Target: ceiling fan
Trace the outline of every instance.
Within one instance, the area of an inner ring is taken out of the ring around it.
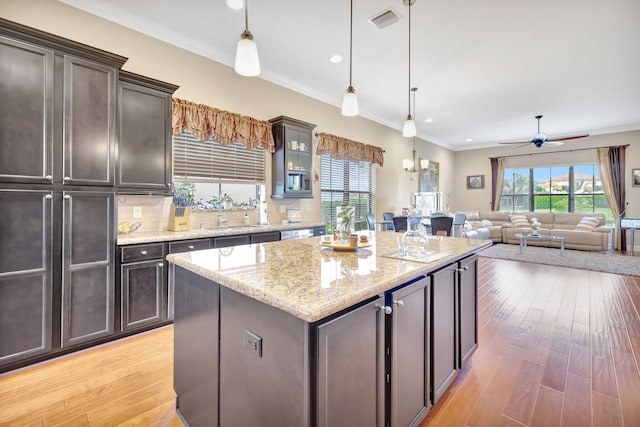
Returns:
[[[525,144],[532,143],[535,147],[539,148],[543,146],[543,145],[553,147],[559,146],[563,144],[562,140],[563,141],[582,138],[590,136],[586,134],[565,137],[559,138],[548,138],[547,135],[540,132],[540,119],[544,116],[540,115],[535,116],[538,122],[538,129],[537,133],[531,141],[506,142],[502,142],[499,144]]]

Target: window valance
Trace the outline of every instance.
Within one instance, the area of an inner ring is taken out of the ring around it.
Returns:
[[[228,145],[238,141],[250,149],[261,147],[271,152],[275,151],[275,145],[271,129],[271,122],[263,121],[250,117],[226,111],[180,99],[174,98],[172,104],[172,126],[174,135],[182,134],[185,129],[202,141],[212,139],[223,145]]]
[[[324,133],[317,133],[318,141],[316,152],[317,155],[328,154],[334,159],[339,160],[348,160],[356,162],[363,161],[377,164],[382,167],[384,162],[384,150],[378,147],[357,142],[346,138]]]

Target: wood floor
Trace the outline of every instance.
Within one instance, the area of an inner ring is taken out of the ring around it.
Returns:
[[[480,258],[479,314],[479,348],[447,393],[432,410],[422,426],[636,426],[640,426],[640,373],[638,367],[640,351],[640,278],[636,278],[508,261]],[[172,387],[172,364],[173,330],[170,326],[0,376],[0,426],[119,426],[182,426],[174,411],[175,397]]]

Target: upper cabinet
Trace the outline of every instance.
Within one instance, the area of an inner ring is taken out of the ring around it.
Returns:
[[[124,71],[120,71],[118,91],[119,114],[117,183],[120,192],[143,190],[170,191],[172,155],[171,150],[171,108],[172,96],[177,86]]]
[[[116,86],[118,71],[126,58],[14,23],[0,18],[0,100],[0,149],[3,153],[0,162],[0,182],[88,185],[114,185],[115,168]]]
[[[273,154],[272,177],[273,186],[272,193],[272,198],[312,198],[312,133],[316,125],[287,117],[281,116],[270,120],[276,148]]]

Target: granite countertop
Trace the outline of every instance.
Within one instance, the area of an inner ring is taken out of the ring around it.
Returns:
[[[428,263],[397,259],[384,256],[397,253],[397,239],[400,233],[368,231],[370,247],[360,248],[353,252],[339,252],[322,246],[320,237],[204,250],[168,255],[168,261],[245,295],[289,313],[308,322],[314,322],[418,277],[443,267],[460,258],[474,253],[492,244],[490,240],[475,240],[463,238],[437,237],[429,238],[429,249],[436,252],[440,258]]]
[[[325,224],[320,222],[293,222],[287,223],[268,225],[235,226],[218,229],[214,228],[210,228],[203,230],[175,231],[137,231],[130,234],[118,234],[117,245],[125,245],[182,240],[223,236],[261,233],[264,232],[311,228],[325,226]]]

